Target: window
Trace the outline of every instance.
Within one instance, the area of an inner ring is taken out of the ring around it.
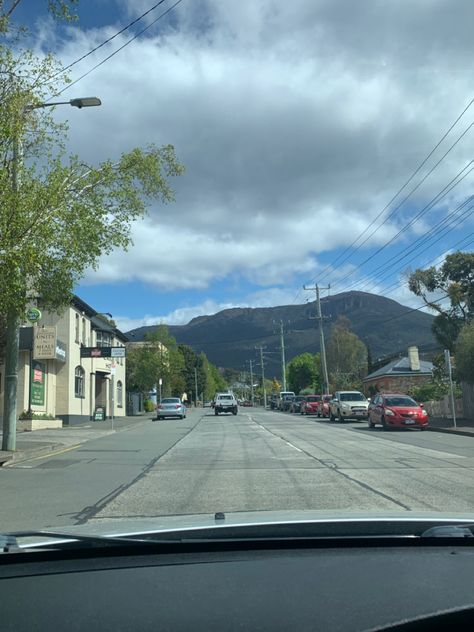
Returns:
[[[84,317],[82,319],[82,343],[85,347],[86,345],[86,321]]]
[[[84,398],[85,394],[85,371],[81,366],[77,366],[75,370],[75,397]]]
[[[122,408],[123,406],[123,386],[121,381],[119,380],[117,383],[117,407]]]
[[[78,343],[79,343],[80,339],[79,340],[80,330],[80,319],[79,314],[76,313],[75,316],[75,342]]]
[[[98,330],[96,333],[96,346],[99,347],[108,347],[112,346],[112,337],[110,333],[104,331]]]

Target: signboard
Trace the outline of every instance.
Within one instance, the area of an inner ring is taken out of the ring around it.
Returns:
[[[94,412],[93,420],[96,421],[104,421],[105,419],[105,408],[101,406],[97,406]]]
[[[126,350],[125,347],[81,347],[80,354],[82,358],[124,358],[126,354]]]
[[[56,328],[55,326],[48,326],[46,327],[41,327],[35,328],[33,351],[33,355],[34,359],[56,359],[56,349],[57,345]]]
[[[41,311],[37,308],[31,308],[27,310],[26,315],[26,319],[31,323],[35,323],[39,321],[40,320],[42,316]]]
[[[58,340],[57,339],[56,345],[55,354],[55,359],[60,361],[62,362],[66,362],[66,345],[62,342]]]
[[[45,382],[46,376],[44,363],[33,360],[31,368],[31,405],[44,406],[45,402]]]

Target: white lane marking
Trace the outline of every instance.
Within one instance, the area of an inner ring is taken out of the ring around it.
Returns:
[[[252,421],[263,430],[267,433],[274,434],[254,419],[249,415],[248,418]],[[302,450],[290,442],[280,437],[283,442],[284,442],[290,447],[296,450],[301,453],[304,451]]]

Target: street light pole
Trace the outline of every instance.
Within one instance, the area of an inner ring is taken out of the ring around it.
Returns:
[[[194,370],[195,382],[195,406],[197,409],[198,399],[198,390],[197,373],[197,369],[195,366]]]
[[[7,451],[16,451],[17,406],[18,378],[19,344],[19,337],[21,320],[19,315],[14,309],[10,309],[6,319],[5,371],[2,450]],[[20,132],[16,130],[13,140],[12,163],[12,187],[14,202],[18,204],[18,195],[20,188],[20,171],[22,163]],[[66,102],[42,103],[28,106],[21,111],[20,116],[24,116],[26,112],[36,109],[65,104],[78,108],[100,106],[102,102],[96,97],[77,98]],[[17,269],[16,274],[22,274],[21,270]],[[31,380],[31,373],[29,379]]]

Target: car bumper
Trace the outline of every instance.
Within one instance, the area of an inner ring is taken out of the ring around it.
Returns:
[[[157,417],[179,417],[184,416],[185,412],[183,409],[179,409],[181,410],[169,410],[165,411],[161,410],[157,412]]]
[[[341,410],[341,414],[344,418],[368,420],[368,411],[357,413],[356,413],[352,411],[347,411]]]
[[[416,419],[396,418],[392,419],[386,416],[386,422],[390,427],[407,428],[428,427],[429,423],[429,419]]]

